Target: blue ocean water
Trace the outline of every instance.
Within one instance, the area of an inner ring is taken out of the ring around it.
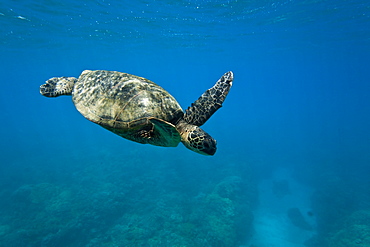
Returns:
[[[95,247],[132,246],[281,247],[370,246],[370,2],[363,0],[354,1],[310,0],[301,1],[183,0],[111,1],[99,0],[87,1],[31,0],[26,2],[6,0],[0,3],[1,106],[0,179],[0,246],[84,246]],[[218,151],[211,158],[187,150],[181,143],[177,148],[165,148],[139,144],[123,139],[87,120],[75,109],[70,97],[46,98],[40,95],[39,86],[53,76],[79,76],[84,69],[121,71],[148,78],[168,90],[185,109],[217,81],[222,74],[230,70],[234,73],[233,87],[223,106],[202,128],[218,140]]]

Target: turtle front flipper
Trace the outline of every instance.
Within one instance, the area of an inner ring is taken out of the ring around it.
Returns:
[[[163,120],[151,117],[151,118],[140,119],[133,121],[129,123],[122,123],[118,126],[112,127],[108,125],[100,125],[110,131],[126,139],[143,144],[149,144],[157,146],[168,147],[177,147],[181,140],[180,134],[174,125],[170,123]]]
[[[200,96],[198,100],[197,100],[187,109],[185,114],[183,118],[187,123],[199,126],[203,125],[222,105],[232,85],[233,78],[233,74],[230,70],[222,76],[216,83],[213,87],[209,89]]]
[[[40,92],[43,96],[50,97],[57,97],[63,95],[71,95],[74,85],[77,80],[77,78],[71,77],[56,77],[49,79],[46,83],[40,86]]]
[[[154,126],[153,133],[153,137],[152,135],[151,140],[148,140],[148,143],[152,144],[152,145],[168,147],[176,147],[179,143],[181,141],[181,137],[175,126],[170,123],[167,122],[160,119],[154,118],[149,118],[149,120]]]

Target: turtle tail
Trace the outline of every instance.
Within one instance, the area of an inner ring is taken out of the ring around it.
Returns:
[[[46,81],[46,83],[40,86],[40,92],[43,96],[50,97],[57,97],[63,95],[71,95],[74,85],[77,80],[77,78],[71,77],[55,77]]]

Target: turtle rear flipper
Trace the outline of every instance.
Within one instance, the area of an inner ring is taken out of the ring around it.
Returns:
[[[197,100],[187,109],[185,114],[183,118],[187,123],[199,126],[203,125],[222,105],[232,85],[233,78],[233,74],[230,70],[222,76],[216,83],[213,87],[209,89],[200,96],[198,100]]]
[[[49,79],[46,83],[40,86],[40,92],[43,96],[50,97],[57,97],[63,95],[71,95],[74,85],[77,80],[76,78],[72,77],[56,77]]]

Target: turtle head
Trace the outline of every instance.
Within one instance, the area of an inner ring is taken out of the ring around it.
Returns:
[[[185,123],[181,123],[183,124],[177,125],[177,127],[181,136],[181,140],[184,145],[189,149],[200,154],[207,155],[214,155],[216,151],[216,147],[217,143],[216,140],[203,130],[197,126]]]

